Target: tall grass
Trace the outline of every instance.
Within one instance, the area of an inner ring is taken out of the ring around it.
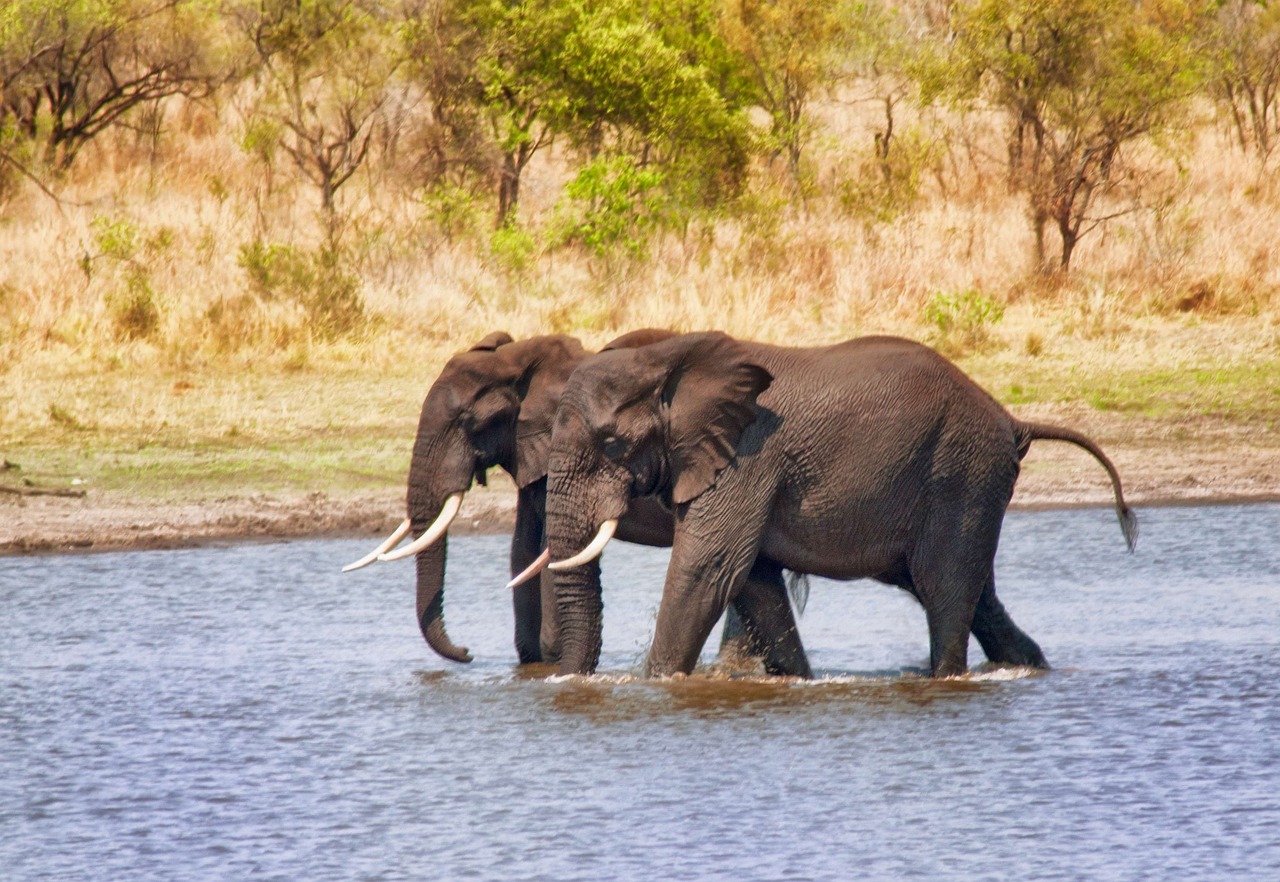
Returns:
[[[443,209],[386,168],[367,169],[340,192],[340,251],[326,238],[313,191],[282,167],[269,169],[239,146],[234,126],[195,106],[173,112],[159,152],[122,136],[97,143],[52,197],[19,181],[0,210],[0,368],[11,387],[33,373],[206,371],[359,369],[429,375],[446,355],[498,327],[518,336],[565,331],[595,345],[634,327],[720,328],[743,337],[813,345],[871,331],[892,331],[949,344],[956,355],[993,348],[1029,358],[1070,345],[1157,347],[1161,321],[1210,339],[1203,327],[1230,326],[1226,338],[1266,350],[1280,341],[1280,262],[1273,260],[1279,187],[1212,124],[1201,125],[1176,157],[1150,148],[1150,173],[1136,202],[1081,242],[1070,277],[1045,279],[1032,271],[1032,240],[1021,197],[1004,187],[991,137],[952,121],[907,120],[903,127],[918,134],[907,190],[877,191],[869,161],[879,108],[835,101],[821,110],[830,137],[810,149],[809,187],[798,196],[781,170],[761,169],[734,210],[661,234],[636,258],[601,260],[597,253],[553,243],[551,228],[567,165],[552,151],[526,173],[519,230],[493,233],[489,206],[474,196]],[[946,341],[935,306],[962,295],[992,305],[965,334]],[[10,425],[21,408],[14,396],[5,415]]]

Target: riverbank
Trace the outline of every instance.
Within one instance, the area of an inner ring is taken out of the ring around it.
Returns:
[[[365,488],[321,489],[318,475],[310,489],[294,487],[266,492],[227,492],[225,485],[216,496],[176,491],[164,497],[145,496],[124,485],[107,490],[59,491],[78,495],[42,495],[46,490],[6,475],[0,483],[0,529],[0,554],[178,548],[204,544],[278,540],[320,536],[381,537],[389,533],[404,516],[404,488],[391,483]],[[1079,405],[1013,407],[1020,417],[1077,426],[1103,445],[1122,475],[1127,500],[1136,508],[1180,504],[1280,501],[1280,434],[1268,423],[1203,417],[1164,419],[1101,412]],[[1092,506],[1109,507],[1113,501],[1106,474],[1089,455],[1071,445],[1038,441],[1025,460],[1012,505],[1014,509]],[[454,530],[461,532],[498,532],[512,528],[515,496],[511,482],[495,470],[489,486],[470,491]]]

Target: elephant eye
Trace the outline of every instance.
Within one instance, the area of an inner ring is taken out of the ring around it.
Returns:
[[[621,458],[626,452],[628,448],[628,444],[626,440],[609,434],[603,441],[602,450],[606,457],[615,462]]]

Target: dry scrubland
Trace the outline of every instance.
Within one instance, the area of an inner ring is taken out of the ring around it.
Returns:
[[[57,188],[58,201],[21,178],[0,205],[0,434],[7,486],[87,489],[90,499],[197,500],[265,493],[290,498],[320,491],[332,499],[374,495],[395,506],[423,393],[447,356],[496,328],[521,336],[564,331],[594,346],[636,326],[713,329],[762,340],[810,346],[877,331],[906,335],[939,345],[1015,411],[1072,422],[1113,447],[1137,494],[1159,497],[1160,481],[1186,480],[1193,465],[1147,481],[1143,467],[1184,452],[1257,458],[1250,493],[1275,493],[1276,415],[1280,410],[1280,261],[1276,261],[1280,183],[1208,118],[1185,143],[1152,151],[1137,201],[1081,242],[1068,277],[1045,278],[1035,272],[1024,197],[1008,191],[996,160],[1001,148],[942,120],[913,198],[884,202],[864,191],[879,107],[850,98],[823,107],[827,126],[811,151],[815,182],[808,197],[796,197],[782,171],[757,173],[739,211],[651,241],[643,256],[605,256],[542,244],[567,170],[555,151],[540,153],[524,176],[519,232],[495,233],[485,204],[443,223],[419,195],[372,171],[362,171],[339,193],[344,272],[324,283],[296,255],[314,254],[323,238],[315,191],[281,167],[268,175],[208,109],[192,105],[171,112],[162,151],[150,152],[126,134],[97,142]]]

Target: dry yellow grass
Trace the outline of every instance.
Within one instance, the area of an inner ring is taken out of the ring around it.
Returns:
[[[1213,411],[1227,419],[1264,420],[1280,399],[1280,266],[1274,258],[1280,192],[1271,177],[1206,124],[1186,146],[1179,173],[1154,171],[1144,185],[1145,205],[1082,240],[1070,279],[1042,280],[1031,271],[1031,239],[1021,197],[1006,192],[995,169],[964,171],[960,129],[954,122],[916,202],[878,220],[847,198],[848,184],[859,180],[880,109],[872,104],[835,103],[824,109],[831,135],[814,146],[815,190],[807,199],[782,199],[783,185],[758,184],[757,208],[654,241],[646,260],[604,263],[572,249],[495,252],[482,216],[477,233],[446,240],[433,228],[419,196],[387,176],[357,175],[341,193],[348,267],[363,303],[364,320],[348,335],[325,334],[297,298],[255,289],[241,254],[254,241],[314,252],[321,241],[315,194],[281,167],[271,175],[236,146],[233,129],[194,109],[175,114],[168,150],[150,163],[121,143],[98,146],[59,188],[60,204],[24,185],[0,209],[0,441],[7,456],[45,463],[50,480],[65,478],[78,463],[106,486],[122,486],[139,450],[179,451],[192,444],[242,466],[277,446],[289,448],[240,470],[241,479],[308,474],[309,462],[359,481],[398,481],[422,393],[447,355],[497,328],[518,336],[567,331],[596,346],[633,327],[718,328],[746,338],[814,345],[868,332],[898,332],[947,347],[1003,400],[1013,403],[1080,402],[1090,407],[1176,417]],[[950,339],[925,316],[939,295],[995,304],[1005,315],[973,339]],[[530,168],[521,214],[534,234],[549,217],[566,169],[550,154]],[[1174,167],[1152,152],[1152,169]],[[191,470],[170,469],[174,486]],[[920,132],[937,122],[906,120]]]

